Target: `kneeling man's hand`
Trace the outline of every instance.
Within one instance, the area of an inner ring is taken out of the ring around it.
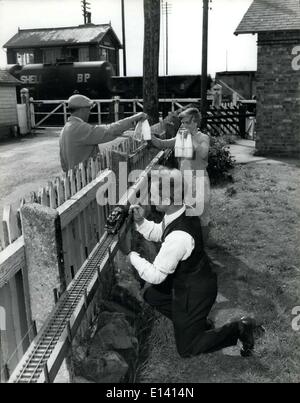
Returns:
[[[141,225],[143,223],[145,215],[145,211],[143,207],[140,205],[132,205],[131,207],[130,205],[129,213],[132,214],[133,219],[134,221],[137,225]]]
[[[132,250],[132,233],[131,226],[127,231],[126,229],[121,238],[119,242],[119,248],[121,252],[125,255],[128,255]]]

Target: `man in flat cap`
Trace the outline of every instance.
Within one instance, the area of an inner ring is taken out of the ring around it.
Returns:
[[[94,102],[87,97],[79,94],[71,96],[68,101],[68,107],[71,114],[61,133],[59,142],[60,146],[60,156],[62,169],[66,172],[82,162],[90,158],[98,152],[98,144],[110,142],[123,134],[123,132],[130,129],[134,123],[147,118],[146,114],[142,112],[114,123],[107,125],[99,125],[93,126],[88,123],[90,112]]]

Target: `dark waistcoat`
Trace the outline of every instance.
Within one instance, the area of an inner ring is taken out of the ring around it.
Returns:
[[[171,233],[175,231],[182,231],[191,235],[195,242],[194,248],[189,258],[184,261],[180,261],[173,274],[167,276],[167,277],[162,283],[154,286],[162,292],[169,293],[172,291],[174,284],[186,284],[193,277],[192,282],[197,274],[202,275],[205,273],[210,272],[210,268],[207,256],[204,250],[202,235],[201,224],[200,220],[198,216],[186,216],[184,212],[183,214],[167,226],[162,236],[162,242],[164,242],[165,238]]]

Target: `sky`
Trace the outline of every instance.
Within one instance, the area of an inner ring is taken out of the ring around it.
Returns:
[[[253,0],[213,0],[210,4],[209,19],[208,72],[214,75],[216,71],[251,70],[257,70],[257,35],[243,35],[235,36],[234,32]],[[83,23],[80,0],[0,0],[0,66],[6,66],[6,54],[2,47],[18,30],[18,26],[22,29],[50,27],[75,26]],[[202,24],[202,0],[169,0],[172,9],[169,18],[169,74],[201,74]],[[125,0],[125,15],[127,58],[127,75],[142,75],[143,69],[143,47],[144,27],[143,0]],[[92,14],[92,23],[99,24],[111,22],[113,28],[122,43],[121,6],[121,0],[89,0]],[[160,75],[165,73],[166,42],[165,27],[165,16],[161,18]],[[122,51],[120,51],[120,61],[122,66]]]

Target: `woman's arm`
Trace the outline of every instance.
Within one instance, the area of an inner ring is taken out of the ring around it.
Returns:
[[[170,149],[175,147],[176,138],[168,139],[163,140],[158,138],[154,135],[151,136],[151,141],[154,146],[159,149]]]
[[[200,141],[197,147],[197,152],[200,156],[202,159],[206,159],[208,156],[209,151],[210,143],[209,137],[205,134],[202,134]]]

